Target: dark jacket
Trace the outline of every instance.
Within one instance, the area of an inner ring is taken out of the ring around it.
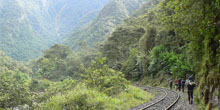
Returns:
[[[181,86],[181,79],[178,80],[178,85]]]
[[[182,86],[186,85],[185,84],[185,80],[182,80],[181,83]]]
[[[190,82],[187,86],[188,90],[189,91],[193,91],[195,87],[195,83]]]

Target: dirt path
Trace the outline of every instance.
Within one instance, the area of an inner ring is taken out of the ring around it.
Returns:
[[[183,92],[185,93],[181,92],[178,91],[178,92],[180,95],[180,99],[177,103],[174,109],[171,110],[197,110],[197,106],[194,102],[194,104],[189,104],[188,99],[187,91]]]

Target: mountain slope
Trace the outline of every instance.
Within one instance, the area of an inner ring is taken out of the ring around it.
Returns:
[[[132,17],[128,19],[119,27],[112,32],[101,46],[100,49],[103,54],[108,60],[108,64],[115,69],[119,70],[126,74],[126,78],[135,78],[140,79],[146,76],[151,76],[159,78],[159,80],[164,80],[164,75],[172,75],[180,77],[185,77],[184,74],[192,74],[192,70],[189,64],[186,60],[185,50],[187,42],[180,37],[172,30],[163,25],[160,18],[161,10],[159,12],[157,7],[161,5],[155,5],[161,0],[154,1],[156,0],[150,0],[148,3],[144,4],[144,7],[134,13]],[[145,8],[147,5],[149,8]],[[156,2],[154,3],[150,1]]]
[[[165,37],[166,33],[164,32],[156,31],[155,32],[154,27],[158,22],[155,20],[154,13],[151,9],[152,8],[157,4],[158,4],[159,0],[149,0],[139,9],[133,13],[131,17],[124,21],[123,24],[116,28],[112,33],[107,36],[106,40],[102,44],[100,49],[104,56],[105,56],[109,59],[108,62],[109,65],[117,68],[119,62],[120,62],[119,66],[120,65],[126,61],[129,57],[131,53],[129,52],[133,51],[137,51],[133,49],[138,49],[146,51],[148,51],[156,44],[152,44],[154,43],[160,40],[161,39],[156,39],[158,40],[153,42],[152,37],[154,40],[155,36],[159,36],[164,34]],[[162,36],[161,38],[166,38]],[[121,69],[121,67],[118,68]]]
[[[46,1],[53,5],[50,6],[53,7],[55,12],[56,24],[56,31],[59,37],[60,35],[61,39],[63,37],[70,33],[75,32],[83,25],[84,25],[90,22],[96,17],[100,10],[109,0],[79,0],[54,0],[50,1]]]
[[[98,16],[91,24],[75,33],[64,41],[64,45],[65,44],[69,46],[75,50],[78,50],[79,48],[79,43],[82,42],[86,42],[89,46],[93,46],[94,44],[95,43],[100,42],[104,40],[106,35],[110,33],[127,18],[145,2],[147,0],[111,0],[100,12]]]
[[[36,33],[35,32],[32,26],[21,5],[17,2],[13,0],[9,0],[5,1],[1,0],[0,3],[1,4],[0,11],[1,18],[0,19],[0,48],[4,51],[10,56],[17,59],[22,59],[26,60],[30,58],[33,58],[39,55],[39,51],[47,47],[46,45],[46,41],[40,36]],[[38,45],[41,44],[43,45]]]
[[[77,0],[10,0],[4,1],[6,0],[0,0],[0,49],[6,52],[6,54],[17,60],[27,60],[35,58],[40,56],[42,50],[45,49],[54,44],[61,41],[64,37],[70,33],[74,32],[91,22],[97,15],[99,11],[109,0],[94,0],[96,1],[84,0],[79,1]]]

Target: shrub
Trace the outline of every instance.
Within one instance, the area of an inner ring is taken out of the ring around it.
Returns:
[[[13,108],[19,105],[23,105],[28,104],[30,107],[32,104],[32,97],[29,91],[27,78],[28,78],[25,74],[19,73],[17,73],[13,71],[8,71],[1,74],[0,75],[0,79],[1,77],[0,84],[0,108],[4,108],[2,109],[9,108]]]
[[[84,76],[83,76],[85,81],[88,85],[88,86],[93,88],[93,87],[97,88],[101,91],[109,95],[117,94],[121,92],[126,89],[126,87],[128,83],[128,81],[124,78],[124,74],[122,72],[118,72],[108,67],[105,63],[107,59],[105,58],[96,58],[96,61],[93,60],[91,63],[91,66],[88,68],[83,68],[85,72]]]
[[[41,91],[45,91],[45,89],[47,89],[50,85],[52,82],[46,79],[38,80],[40,79],[33,79],[31,82],[30,86],[30,90],[33,91],[39,91],[37,92]]]
[[[69,79],[65,79],[64,81],[54,82],[45,83],[50,85],[49,86],[47,85],[49,87],[44,88],[44,92],[43,94],[39,94],[36,99],[37,99],[38,102],[40,102],[44,101],[57,94],[66,94],[68,91],[73,89],[76,85],[76,84],[75,80]],[[48,80],[41,80],[44,81],[48,82]]]
[[[43,104],[41,108],[37,109],[44,110],[49,110],[47,109],[54,110],[122,110],[129,109],[136,106],[140,104],[142,104],[150,100],[153,96],[142,90],[132,86],[129,86],[127,90],[119,94],[114,96],[114,97],[106,95],[106,94],[97,90],[89,88],[86,87],[86,84],[81,83],[78,85],[73,89],[65,94],[58,94],[52,97]]]
[[[150,51],[151,61],[150,59],[150,64],[148,68],[149,72],[154,76],[159,73],[168,74],[172,75],[171,74],[175,77],[185,77],[187,73],[188,74],[193,74],[192,69],[192,68],[189,64],[186,57],[181,54],[176,54],[175,52],[171,51],[171,52],[166,49],[165,47],[161,46],[156,46]]]
[[[83,84],[79,84],[78,86],[64,95],[59,94],[55,96],[50,98],[42,107],[41,109],[44,110],[49,110],[47,109],[56,110],[64,110],[62,109],[69,110],[102,110],[107,108],[112,109],[117,109],[113,106],[116,104],[117,100],[115,101],[110,97],[93,89],[89,89]]]

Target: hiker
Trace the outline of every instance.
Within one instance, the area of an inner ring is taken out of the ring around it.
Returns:
[[[178,80],[176,78],[174,81],[175,84],[175,88],[177,92],[178,83]]]
[[[182,89],[183,94],[184,93],[185,81],[183,77],[181,83]]]
[[[178,88],[180,92],[181,90],[181,78],[179,78],[178,83]]]
[[[193,104],[193,91],[196,85],[191,75],[188,80],[187,89],[188,87],[188,96],[189,104]]]
[[[170,90],[172,90],[173,82],[173,80],[171,79],[169,80]]]

